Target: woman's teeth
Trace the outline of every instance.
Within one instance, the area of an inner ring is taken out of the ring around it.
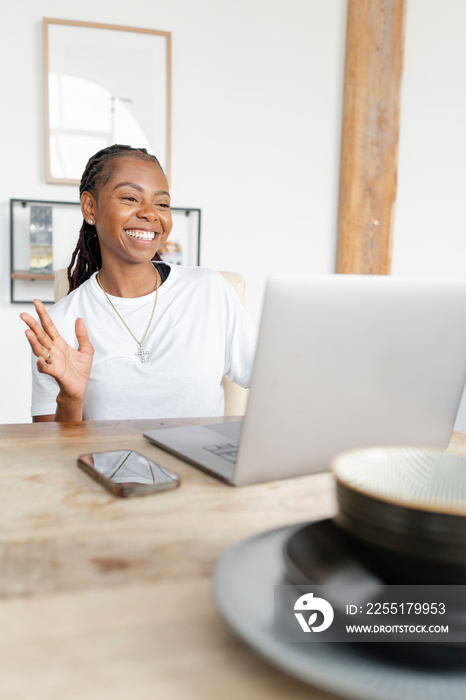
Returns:
[[[153,240],[155,237],[155,232],[153,231],[137,230],[126,230],[126,233],[130,236],[137,239],[148,240]]]

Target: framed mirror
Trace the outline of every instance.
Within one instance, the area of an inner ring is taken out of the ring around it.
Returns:
[[[97,151],[114,143],[128,144],[134,147],[144,147],[158,158],[169,180],[170,162],[171,79],[171,33],[148,29],[43,18],[43,29],[46,179],[47,183],[78,184],[89,157]]]

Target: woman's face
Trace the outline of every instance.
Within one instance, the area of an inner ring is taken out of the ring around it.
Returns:
[[[165,244],[172,228],[172,221],[170,209],[170,198],[167,181],[161,169],[154,162],[128,157],[121,157],[113,163],[113,170],[110,180],[103,185],[94,198],[89,192],[84,192],[81,197],[83,216],[94,221],[100,245],[103,265],[111,262],[135,264],[151,260],[159,248]]]

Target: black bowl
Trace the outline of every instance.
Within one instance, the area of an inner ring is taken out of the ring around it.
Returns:
[[[428,448],[380,447],[348,451],[337,456],[332,463],[332,469],[337,481],[338,512],[335,521],[357,545],[359,557],[388,584],[466,584],[466,457]]]

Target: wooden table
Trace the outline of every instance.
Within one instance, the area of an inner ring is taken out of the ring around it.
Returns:
[[[331,516],[336,509],[332,476],[323,474],[240,488],[228,487],[153,446],[142,437],[143,430],[184,421],[110,421],[105,422],[0,426],[0,599],[0,696],[1,700],[138,699],[177,700],[195,699],[322,700],[334,697],[296,681],[267,664],[229,630],[211,601],[210,578],[214,562],[227,547],[246,537],[280,525]],[[76,467],[76,458],[80,453],[132,447],[182,475],[182,488],[129,501],[113,497]],[[455,434],[452,446],[466,451],[466,437]]]
[[[80,699],[156,698],[160,700],[203,698],[275,700],[331,697],[294,680],[267,664],[232,633],[213,606],[210,589],[211,574],[215,561],[226,548],[244,538],[272,527],[332,515],[335,508],[333,484],[329,473],[239,488],[228,487],[157,448],[143,438],[142,431],[158,426],[154,421],[108,421],[64,424],[49,423],[0,426],[0,696],[3,700]],[[76,467],[76,458],[81,453],[132,447],[182,475],[182,487],[172,491],[129,500],[114,498]],[[171,425],[176,421],[159,421],[158,425]]]

